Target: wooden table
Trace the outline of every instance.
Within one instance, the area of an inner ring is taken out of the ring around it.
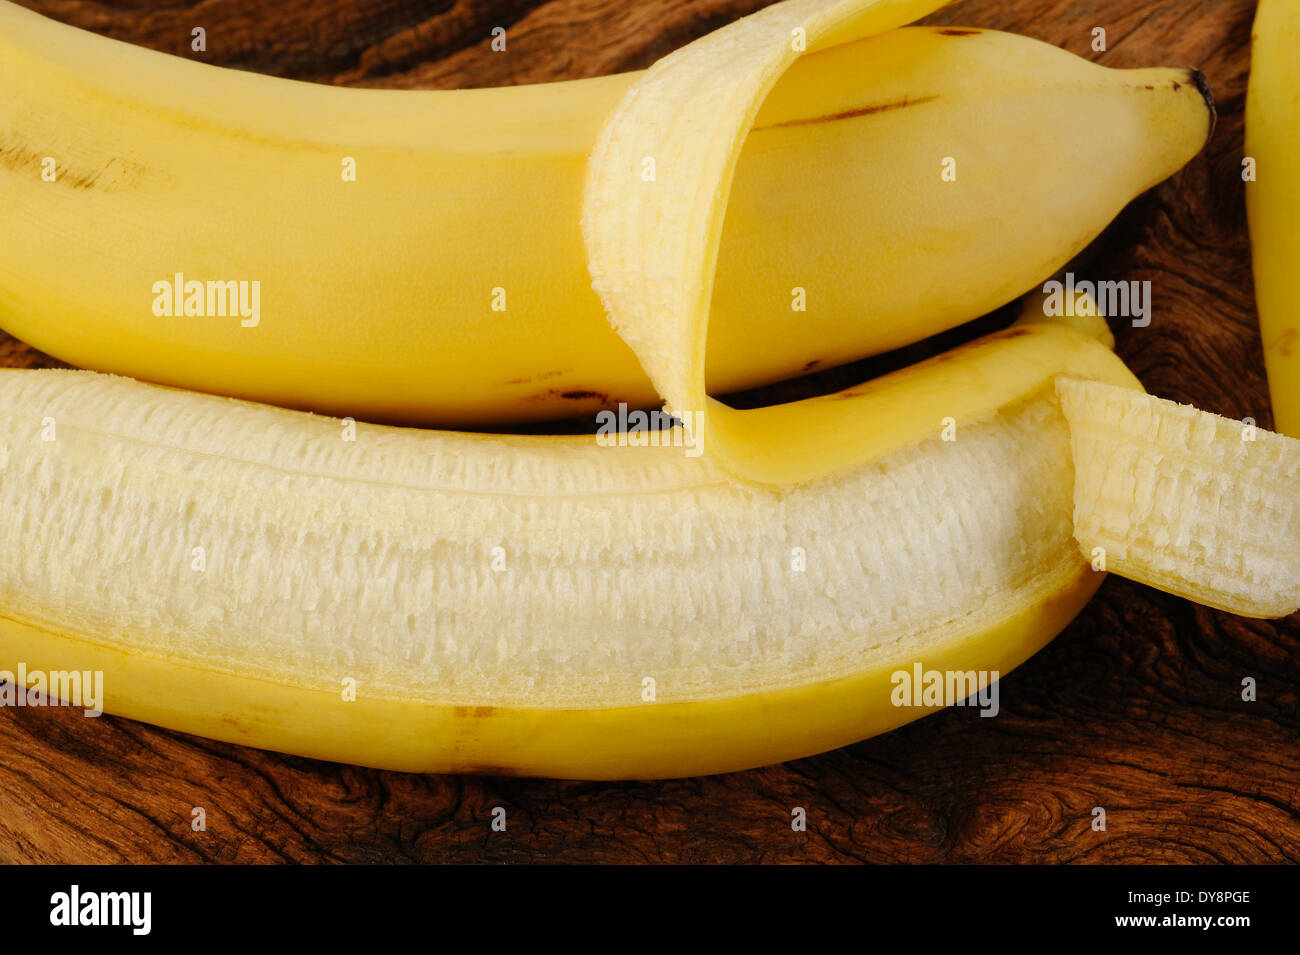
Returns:
[[[1213,612],[1112,576],[1077,621],[1034,659],[1002,681],[1000,718],[984,721],[973,708],[951,709],[879,738],[814,758],[745,773],[649,784],[597,784],[491,778],[415,776],[316,762],[207,741],[107,716],[95,721],[63,708],[0,710],[0,861],[270,861],[1081,862],[1300,862],[1300,614],[1273,624]],[[1197,65],[1209,76],[1221,113],[1211,146],[1178,175],[1132,205],[1096,244],[1091,266],[1106,278],[1151,280],[1156,298],[1150,328],[1117,327],[1119,351],[1151,391],[1230,416],[1271,424],[1254,306],[1240,166],[1252,1],[1174,0],[1137,5],[1113,0],[970,0],[932,20],[1027,33],[1111,66]],[[209,62],[323,82],[400,87],[499,85],[589,76],[641,67],[701,34],[764,5],[763,0],[486,0],[429,3],[334,0],[267,5],[257,0],[211,0],[195,8],[148,1],[23,0],[42,12],[115,37],[187,56],[191,28],[206,27]],[[0,364],[36,367],[59,364],[0,334]],[[493,26],[508,28],[508,54],[488,49]],[[508,809],[508,832],[489,831],[495,806]],[[806,807],[808,831],[791,832],[791,808]],[[1090,51],[1093,27],[1107,30],[1108,51]],[[206,808],[208,831],[191,832],[191,810]],[[1245,676],[1258,681],[1258,701],[1240,699]],[[1108,811],[1105,832],[1090,829],[1096,805]]]

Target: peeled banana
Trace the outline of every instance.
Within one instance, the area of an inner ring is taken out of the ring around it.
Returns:
[[[885,730],[931,711],[890,705],[891,674],[921,660],[927,668],[1007,672],[1056,635],[1100,584],[1072,540],[1070,439],[1051,384],[1057,372],[1136,387],[1124,364],[1092,337],[1045,324],[1004,332],[880,380],[866,394],[826,396],[799,403],[810,428],[843,405],[878,450],[871,463],[793,490],[739,486],[708,460],[673,447],[599,446],[592,436],[529,437],[426,432],[344,422],[82,372],[0,371],[0,649],[29,668],[103,670],[107,711],[203,735],[324,758],[413,771],[475,771],[586,778],[673,776],[732,770],[818,752]],[[925,395],[941,395],[960,416],[957,441],[946,441]]]
[[[636,408],[658,400],[636,356],[611,330],[590,281],[579,223],[586,161],[606,117],[642,74],[505,89],[415,92],[331,88],[207,66],[101,38],[0,2],[0,328],[75,365],[168,384],[368,420],[461,427],[580,415],[623,401]],[[1212,113],[1185,70],[1108,70],[1044,43],[1004,33],[915,28],[827,44],[783,73],[756,115],[739,153],[718,258],[709,329],[708,387],[718,395],[899,347],[988,312],[1026,291],[1088,243],[1131,198],[1172,174],[1201,148]],[[625,188],[647,192],[693,181],[694,170],[645,151],[637,152]],[[940,179],[947,157],[959,161],[955,184]]]

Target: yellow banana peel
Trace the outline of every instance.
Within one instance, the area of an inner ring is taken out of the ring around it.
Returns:
[[[1252,33],[1251,71],[1246,102],[1246,200],[1252,244],[1255,291],[1275,424],[1279,432],[1300,439],[1300,311],[1294,293],[1295,276],[1300,264],[1300,141],[1300,6],[1290,0],[1260,0]]]

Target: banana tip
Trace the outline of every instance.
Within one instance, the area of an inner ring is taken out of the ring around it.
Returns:
[[[1209,122],[1206,137],[1206,143],[1211,138],[1217,122],[1217,111],[1211,89],[1204,73],[1198,69],[1188,69],[1188,79],[1200,93],[1209,112]]]

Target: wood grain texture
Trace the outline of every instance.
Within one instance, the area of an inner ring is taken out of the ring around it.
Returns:
[[[883,737],[809,759],[746,773],[649,784],[609,784],[403,775],[324,763],[214,743],[107,716],[93,721],[62,709],[0,710],[0,861],[149,862],[580,862],[1300,862],[1300,616],[1275,623],[1241,620],[1112,577],[1072,627],[1002,684],[1000,717],[988,721],[969,708],[948,710]],[[932,20],[1024,32],[1112,66],[1195,65],[1207,72],[1221,117],[1210,147],[1180,174],[1133,204],[1090,250],[1084,270],[1104,278],[1152,281],[1155,318],[1148,329],[1117,328],[1120,352],[1152,392],[1270,425],[1251,281],[1240,166],[1252,3],[1247,0],[1173,0],[1137,5],[1111,0],[973,0],[941,12]],[[323,82],[396,87],[486,86],[580,77],[642,67],[690,39],[763,5],[762,0],[469,0],[288,3],[24,0],[45,14],[119,38],[187,56],[193,26],[207,29],[207,61]],[[59,364],[0,335],[0,364],[33,367]],[[490,813],[498,805],[508,810],[508,831],[490,832]],[[490,51],[493,26],[507,27],[508,52]],[[1106,28],[1109,51],[1090,51],[1091,29]],[[791,809],[807,809],[808,832],[791,832]],[[1258,680],[1258,702],[1240,700],[1242,678]],[[191,809],[207,810],[207,832],[190,831]],[[1094,806],[1108,810],[1107,831],[1089,829]],[[847,385],[863,369],[836,372]]]

